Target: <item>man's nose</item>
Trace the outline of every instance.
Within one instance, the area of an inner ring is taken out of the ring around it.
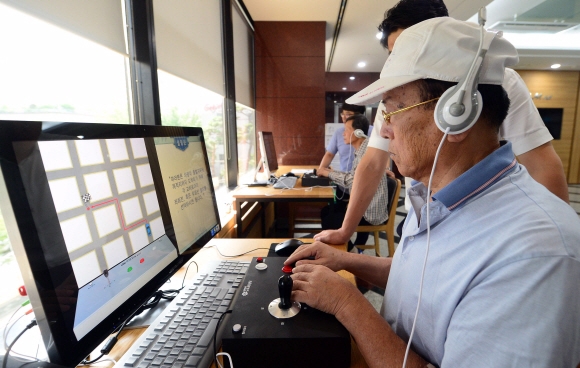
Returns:
[[[386,139],[392,139],[393,137],[393,131],[391,127],[390,127],[385,123],[383,123],[383,124],[380,131],[381,138],[382,137]]]

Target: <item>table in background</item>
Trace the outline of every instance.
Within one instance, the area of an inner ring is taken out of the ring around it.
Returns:
[[[255,257],[266,257],[272,243],[278,243],[287,239],[213,239],[193,257],[191,261],[195,261],[200,267],[206,262],[217,259],[224,260],[233,260],[248,261]],[[124,354],[147,328],[136,328],[138,329],[125,330],[121,332],[118,342],[108,356],[113,359],[119,360]],[[359,368],[368,367],[355,342],[351,338],[351,367]],[[193,282],[197,273],[193,264],[187,273],[185,284]],[[340,271],[337,273],[355,285],[355,277],[351,273],[344,271]],[[185,275],[185,265],[173,277],[180,279]],[[112,362],[104,362],[91,365],[101,367],[112,367]],[[341,250],[346,251],[346,245],[334,246],[334,247]],[[301,239],[306,242],[312,241],[312,239]]]
[[[300,178],[293,189],[275,189],[271,186],[261,187],[253,187],[241,186],[234,191],[232,195],[235,200],[237,235],[238,238],[243,238],[244,233],[242,225],[242,219],[244,215],[242,208],[243,202],[259,202],[263,203],[276,202],[305,203],[303,202],[327,202],[334,198],[334,190],[330,187],[302,187],[302,174],[297,174]],[[291,171],[292,169],[307,170],[311,170],[318,167],[310,164],[310,166],[278,166],[277,175],[281,175]],[[266,236],[266,228],[264,212],[264,208],[261,209],[262,227],[262,236]],[[291,213],[290,219],[290,232],[293,232],[293,213]],[[293,237],[292,233],[288,236]]]

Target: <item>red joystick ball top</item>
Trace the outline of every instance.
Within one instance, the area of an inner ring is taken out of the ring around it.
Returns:
[[[286,273],[292,273],[292,269],[293,269],[291,266],[285,265],[282,269],[283,272]]]
[[[263,262],[263,258],[262,257],[258,257],[256,261],[258,262],[256,263],[262,263]]]

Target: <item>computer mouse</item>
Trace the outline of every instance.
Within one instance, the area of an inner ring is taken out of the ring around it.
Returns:
[[[292,173],[293,172],[289,172],[281,176],[286,177],[296,177],[296,174]]]
[[[275,248],[275,252],[278,256],[287,257],[291,255],[300,245],[304,244],[301,240],[295,239],[290,239],[276,245]]]

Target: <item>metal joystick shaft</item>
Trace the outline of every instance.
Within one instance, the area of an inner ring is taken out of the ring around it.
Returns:
[[[300,312],[301,306],[299,302],[295,301],[291,301],[291,294],[293,286],[293,280],[289,274],[285,274],[278,279],[278,287],[280,298],[277,298],[269,304],[268,309],[269,313],[274,317],[280,319],[291,318]]]
[[[279,278],[278,283],[278,287],[279,291],[280,299],[279,307],[284,310],[289,309],[292,305],[291,298],[291,294],[293,285],[293,281],[290,275],[284,275]]]

